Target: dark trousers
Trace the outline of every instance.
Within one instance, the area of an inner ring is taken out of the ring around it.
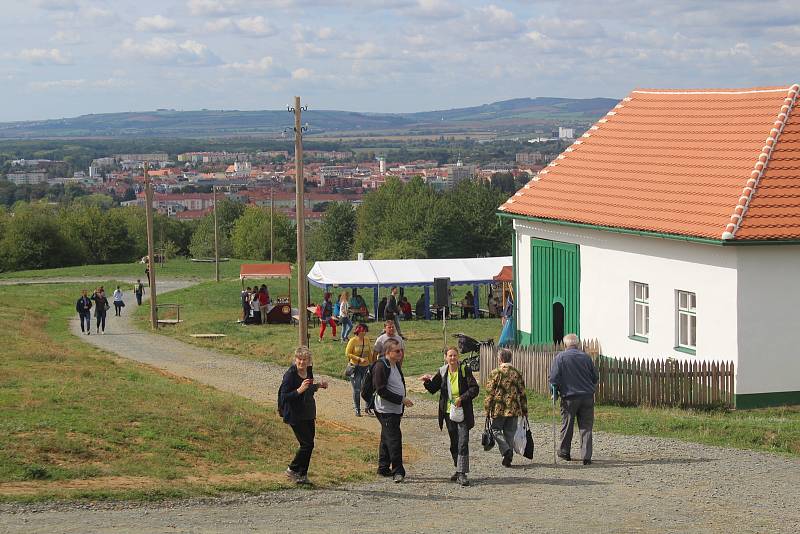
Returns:
[[[121,302],[114,301],[115,313],[116,316],[121,316],[122,304]]]
[[[139,292],[135,293],[135,294],[137,302],[137,305],[141,305],[142,303],[142,293],[137,293]]]
[[[445,417],[445,421],[450,440],[450,450],[454,465],[457,472],[465,474],[469,472],[469,432],[466,422],[455,423],[450,420],[449,417]]]
[[[306,476],[307,474],[314,446],[315,430],[315,420],[311,420],[303,421],[290,425],[299,444],[299,447],[293,460],[289,465],[289,468],[301,476]]]
[[[378,467],[379,471],[390,472],[394,475],[399,474],[405,476],[405,470],[403,465],[402,452],[402,435],[400,427],[401,418],[401,414],[376,413],[376,416],[381,425],[381,434],[380,439]]]
[[[90,332],[91,326],[91,315],[89,311],[85,313],[80,313],[79,315],[81,327],[82,332],[86,331]],[[84,328],[84,321],[85,323],[85,331]]]
[[[517,426],[517,416],[499,416],[492,419],[491,428],[500,454],[503,455],[510,451],[513,458],[513,442]]]
[[[96,314],[96,327],[98,331],[102,330],[103,332],[105,328],[106,312],[104,311],[101,312]]]
[[[585,395],[565,399],[561,398],[561,416],[562,418],[560,451],[562,455],[570,455],[573,432],[575,419],[577,419],[580,436],[581,450],[581,457],[584,461],[592,458],[592,434],[594,415],[594,400],[593,395]]]

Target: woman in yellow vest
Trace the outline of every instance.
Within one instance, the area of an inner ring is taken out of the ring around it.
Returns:
[[[366,373],[367,369],[376,359],[372,349],[372,345],[370,341],[366,336],[368,329],[367,325],[363,323],[359,323],[355,328],[353,332],[355,335],[348,342],[345,352],[348,359],[348,367],[352,367],[352,373],[350,379],[353,392],[353,400],[355,415],[361,418],[361,391],[363,379]]]
[[[449,347],[446,352],[445,363],[434,376],[427,374],[420,377],[428,391],[433,394],[438,391],[440,395],[438,413],[438,418],[440,429],[446,424],[450,440],[450,450],[456,471],[450,478],[464,487],[469,485],[467,474],[469,470],[469,430],[474,427],[474,420],[473,399],[479,394],[479,387],[469,366],[459,361],[459,351],[454,347]]]

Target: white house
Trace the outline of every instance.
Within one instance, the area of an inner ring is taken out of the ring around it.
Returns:
[[[734,361],[737,407],[800,403],[800,356],[796,336],[800,323],[800,111],[793,112],[800,87],[796,86],[732,90],[635,90],[499,209],[502,216],[513,220],[515,235],[513,251],[516,293],[517,340],[521,345],[550,342],[571,331],[600,341],[603,353],[610,356]]]

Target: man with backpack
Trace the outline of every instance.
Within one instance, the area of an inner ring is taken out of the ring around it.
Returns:
[[[400,427],[401,420],[405,407],[410,407],[414,404],[407,396],[404,377],[400,367],[403,357],[403,348],[395,339],[388,339],[384,344],[385,357],[378,360],[371,369],[372,382],[375,398],[375,408],[376,416],[381,425],[381,433],[379,449],[378,474],[387,477],[392,476],[395,483],[400,483],[404,481],[405,473],[402,456],[402,435]]]

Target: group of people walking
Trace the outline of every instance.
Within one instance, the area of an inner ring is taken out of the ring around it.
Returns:
[[[346,348],[347,366],[345,373],[352,383],[354,415],[361,417],[363,403],[366,414],[375,416],[381,427],[377,475],[391,477],[397,484],[404,481],[406,473],[403,463],[401,421],[406,409],[415,406],[409,397],[402,368],[406,343],[397,331],[393,320],[386,320],[383,332],[372,346],[367,336],[368,328],[364,323],[356,325]],[[462,486],[470,486],[468,475],[470,470],[469,433],[475,425],[474,399],[478,397],[480,389],[470,367],[460,361],[457,347],[447,347],[443,365],[434,373],[419,377],[428,393],[439,395],[437,417],[440,430],[447,428],[449,449],[455,470],[450,479]],[[564,339],[566,350],[558,354],[552,365],[549,378],[554,401],[561,397],[561,438],[557,455],[569,462],[573,430],[576,419],[580,430],[581,455],[584,465],[591,465],[594,410],[593,394],[599,379],[591,358],[581,350],[578,336],[569,333]],[[293,365],[285,372],[279,392],[278,408],[283,420],[291,426],[300,446],[287,471],[287,476],[296,483],[308,483],[308,468],[314,446],[316,408],[314,394],[329,385],[324,381],[315,383],[312,371],[312,353],[307,347],[299,347],[295,352]],[[484,408],[493,442],[497,444],[503,467],[512,466],[518,423],[528,415],[526,390],[522,373],[512,365],[513,351],[503,348],[498,351],[498,366],[490,373],[486,386]]]
[[[109,300],[106,295],[105,288],[101,285],[96,288],[90,297],[87,289],[83,289],[79,298],[76,303],[76,311],[79,316],[81,331],[86,335],[90,335],[92,326],[91,318],[93,313],[96,321],[96,333],[101,334],[105,334],[107,312],[111,307]],[[112,295],[112,300],[117,318],[122,315],[122,310],[125,306],[123,295],[120,285],[115,290]],[[144,286],[139,279],[133,288],[133,290],[138,305],[141,305],[144,292]]]

